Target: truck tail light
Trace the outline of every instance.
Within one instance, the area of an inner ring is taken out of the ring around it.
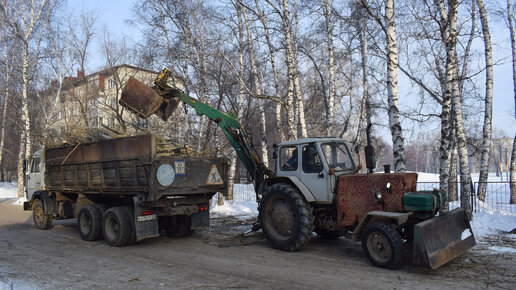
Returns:
[[[150,210],[146,211],[143,211],[140,213],[142,217],[143,216],[151,215],[154,213]]]

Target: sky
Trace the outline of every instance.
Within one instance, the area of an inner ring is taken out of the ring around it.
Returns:
[[[494,46],[493,50],[495,61],[505,59],[504,64],[494,66],[494,89],[493,112],[493,128],[502,131],[504,136],[513,138],[516,131],[516,120],[514,114],[514,93],[512,85],[512,67],[510,61],[510,57],[511,53],[508,33],[508,29],[502,24],[491,23],[492,42]],[[83,9],[87,11],[97,11],[98,15],[98,21],[99,35],[106,26],[115,37],[127,37],[133,40],[141,39],[141,32],[137,29],[126,24],[126,20],[131,19],[132,15],[132,8],[137,0],[70,0],[68,5],[78,13]],[[417,98],[408,94],[417,90],[411,89],[411,85],[407,78],[403,76],[401,71],[399,71],[399,96],[400,104],[413,101]],[[90,52],[93,60],[90,64],[90,69],[96,69],[102,66],[103,61],[101,55],[94,52],[99,50],[99,43],[95,42],[93,47]],[[430,126],[419,128],[424,135],[428,129],[438,133],[439,123],[435,123]],[[385,131],[380,133],[386,141],[391,142],[387,128],[378,128]],[[482,124],[478,123],[478,131],[482,132]],[[402,128],[409,127],[411,125],[402,123]],[[483,78],[479,78],[483,83],[478,85],[482,87],[485,82]],[[483,42],[477,41],[477,46],[483,46]],[[417,138],[417,134],[407,138]],[[477,47],[481,52],[482,47]],[[480,93],[484,94],[484,90]]]

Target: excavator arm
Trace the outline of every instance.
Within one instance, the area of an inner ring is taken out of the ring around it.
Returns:
[[[257,153],[253,150],[252,145],[243,128],[233,112],[224,113],[196,99],[191,97],[180,90],[172,87],[168,84],[168,80],[170,73],[166,68],[156,79],[152,88],[145,85],[136,79],[131,77],[126,84],[124,88],[119,102],[125,107],[142,118],[146,118],[153,114],[155,114],[165,121],[170,117],[177,107],[180,102],[192,107],[198,115],[203,115],[216,123],[220,128],[236,152],[238,157],[251,175],[256,191],[266,176],[271,177],[272,173],[263,163],[260,159]]]

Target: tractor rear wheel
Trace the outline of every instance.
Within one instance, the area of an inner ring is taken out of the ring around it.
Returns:
[[[384,268],[393,269],[397,267],[401,261],[403,251],[401,238],[399,234],[391,225],[380,222],[369,224],[364,230],[362,237],[362,246],[368,258],[373,265]]]
[[[296,188],[287,184],[274,184],[264,191],[259,206],[259,219],[264,235],[274,248],[285,251],[293,251],[297,250],[306,244],[311,238],[314,227],[314,219],[312,213],[312,208],[310,205]]]

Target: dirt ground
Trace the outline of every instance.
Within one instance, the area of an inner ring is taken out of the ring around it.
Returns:
[[[489,246],[509,247],[516,248],[514,239],[503,233],[485,239],[467,253],[436,270],[432,270],[408,264],[397,270],[385,270],[370,265],[359,244],[354,244],[344,238],[326,240],[316,237],[301,251],[290,253],[278,251],[270,247],[260,234],[255,234],[242,241],[239,234],[248,229],[253,220],[243,221],[234,217],[226,218],[213,218],[209,229],[197,231],[190,237],[172,239],[167,237],[145,240],[135,245],[121,248],[107,246],[104,241],[90,242],[81,240],[75,220],[56,221],[52,229],[45,231],[36,229],[32,223],[31,212],[24,212],[21,206],[12,205],[14,200],[0,200],[0,289],[49,288],[123,288],[127,289],[176,288],[200,288],[327,289],[446,289],[461,288],[472,289],[485,288],[516,289],[516,254],[490,251]]]

